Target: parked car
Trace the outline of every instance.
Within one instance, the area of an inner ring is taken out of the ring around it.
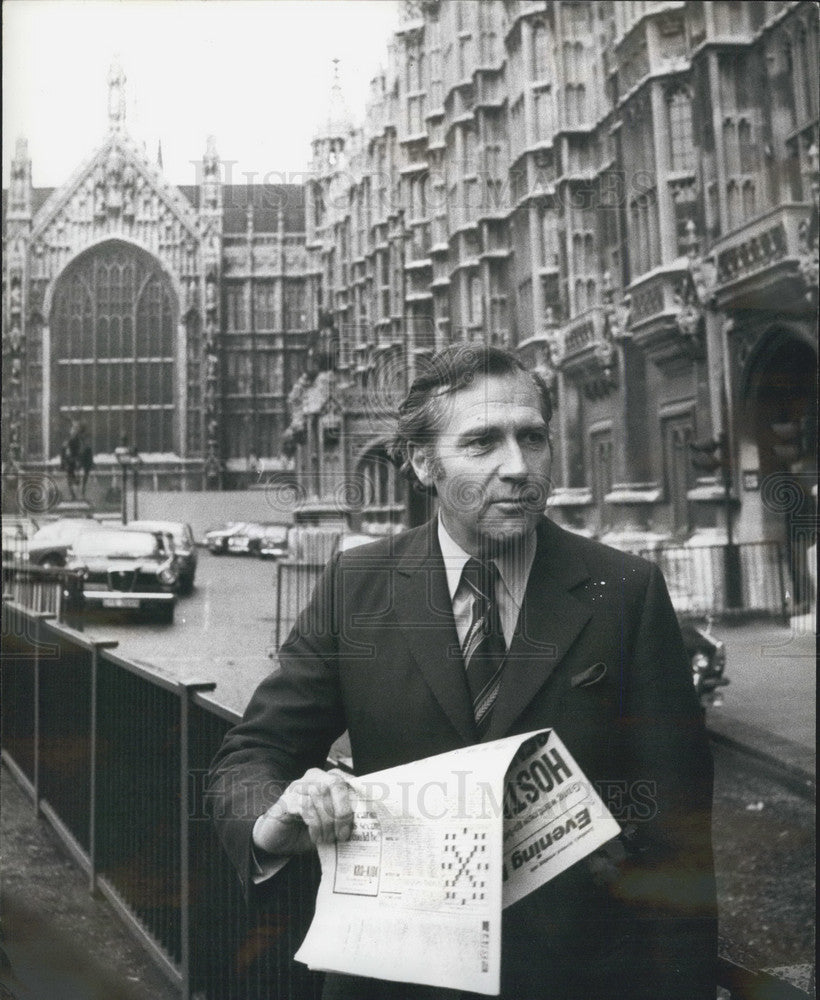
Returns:
[[[133,530],[142,530],[166,532],[173,537],[176,563],[178,593],[185,595],[190,594],[194,587],[194,582],[197,564],[197,552],[192,529],[190,524],[175,521],[153,520],[140,520],[131,522],[128,527]]]
[[[338,547],[338,551],[346,551],[350,549],[358,547],[362,545],[371,543],[377,540],[376,536],[369,534],[351,532],[343,534],[339,540]]]
[[[208,549],[212,554],[217,555],[223,554],[227,552],[228,539],[242,530],[245,526],[245,522],[230,522],[225,525],[208,530],[205,534],[205,541]]]
[[[729,684],[729,679],[725,676],[726,658],[725,644],[712,633],[713,621],[709,616],[703,622],[685,617],[680,620],[681,631],[689,658],[693,682],[704,710],[711,705],[718,705],[723,702],[719,689]]]
[[[131,611],[144,614],[162,624],[172,624],[176,599],[177,574],[172,536],[166,532],[135,530],[131,526],[83,532],[77,535],[66,555],[66,567],[83,575],[83,611],[85,615],[101,611]]]
[[[257,546],[257,554],[262,558],[282,559],[287,557],[289,550],[289,534],[290,526],[286,524],[268,524],[259,538]]]
[[[271,529],[283,527],[269,522],[240,522],[234,524],[230,524],[221,529],[214,529],[206,533],[206,543],[213,554],[259,555],[261,541]]]
[[[86,532],[93,530],[109,530],[93,518],[63,518],[45,525],[35,532],[28,542],[28,554],[29,562],[41,566],[52,566],[61,567],[66,565],[66,554],[77,537]]]
[[[30,540],[40,527],[35,520],[26,516],[3,515],[2,520],[2,558],[4,566],[9,566],[15,563],[28,560],[28,554]]]

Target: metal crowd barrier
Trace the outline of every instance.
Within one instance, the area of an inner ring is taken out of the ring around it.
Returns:
[[[3,565],[2,582],[2,592],[5,599],[29,609],[54,616],[60,620],[75,613],[82,605],[82,579],[78,573],[55,567],[43,567],[13,562]]]
[[[115,642],[100,642],[6,600],[2,608],[2,673],[0,687],[3,761],[87,875],[90,890],[102,893],[176,986],[183,1000],[319,1000],[322,979],[292,959],[312,918],[319,865],[314,855],[293,859],[278,876],[263,905],[249,904],[243,897],[236,875],[220,846],[204,807],[204,781],[208,766],[226,731],[240,716],[205,697],[216,685],[203,681],[173,682],[115,654]],[[718,979],[730,1000],[806,1000],[807,994],[766,974],[749,971],[723,958]]]
[[[3,761],[87,875],[90,890],[102,893],[187,1000],[319,1000],[322,978],[292,960],[312,917],[319,866],[314,857],[293,859],[261,906],[245,902],[236,874],[218,842],[204,807],[204,777],[226,730],[240,717],[203,696],[216,686],[210,682],[173,682],[115,654],[115,644],[89,640],[81,633],[6,601],[2,609],[2,674],[0,686]]]
[[[277,565],[277,581],[276,614],[274,630],[274,649],[278,650],[292,628],[301,609],[305,607],[321,574],[325,568],[326,562],[317,561],[313,562],[280,561]]]
[[[788,618],[789,613],[783,556],[780,544],[772,541],[738,543],[741,581],[741,602],[739,608],[731,608],[726,599],[724,545],[664,547],[643,550],[638,554],[658,564],[663,573],[676,611],[693,615],[724,615],[738,612],[763,614]]]

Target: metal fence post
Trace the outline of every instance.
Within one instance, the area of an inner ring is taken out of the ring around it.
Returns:
[[[35,612],[30,614],[30,620],[34,630],[33,701],[34,718],[33,723],[33,778],[32,782],[35,808],[35,814],[40,815],[40,655],[42,628],[42,622],[54,616],[48,612]]]
[[[118,644],[117,640],[95,640],[91,653],[89,759],[89,777],[90,787],[89,810],[89,893],[94,894],[97,888],[97,867],[96,863],[97,849],[97,743],[98,713],[98,671],[100,650],[117,648]]]
[[[191,949],[190,832],[191,799],[190,792],[190,717],[191,697],[193,693],[212,691],[216,688],[216,682],[190,680],[179,683],[180,695],[180,898],[180,969],[182,989],[181,1000],[191,1000],[190,954]]]

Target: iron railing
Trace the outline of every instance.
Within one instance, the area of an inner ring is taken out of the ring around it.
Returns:
[[[3,760],[88,876],[90,888],[103,894],[181,992],[182,1000],[319,1000],[322,978],[292,960],[312,916],[319,871],[315,855],[292,859],[274,881],[262,905],[247,902],[206,814],[204,788],[208,766],[226,731],[240,716],[206,697],[213,682],[173,682],[115,654],[113,642],[98,642],[16,604],[2,603],[2,671],[0,691]],[[753,973],[722,957],[718,982],[733,1000],[806,1000],[807,994],[764,973]]]
[[[727,598],[724,545],[664,547],[642,550],[639,555],[658,564],[665,578],[674,606],[679,613],[693,615],[730,615],[738,612],[788,617],[789,611],[782,550],[779,543],[771,541],[738,543],[741,583],[741,599],[739,607],[732,607]]]

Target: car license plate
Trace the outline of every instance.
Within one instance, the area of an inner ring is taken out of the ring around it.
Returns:
[[[102,607],[113,608],[139,609],[140,604],[140,599],[123,597],[112,597],[110,598],[103,598],[102,603]]]

